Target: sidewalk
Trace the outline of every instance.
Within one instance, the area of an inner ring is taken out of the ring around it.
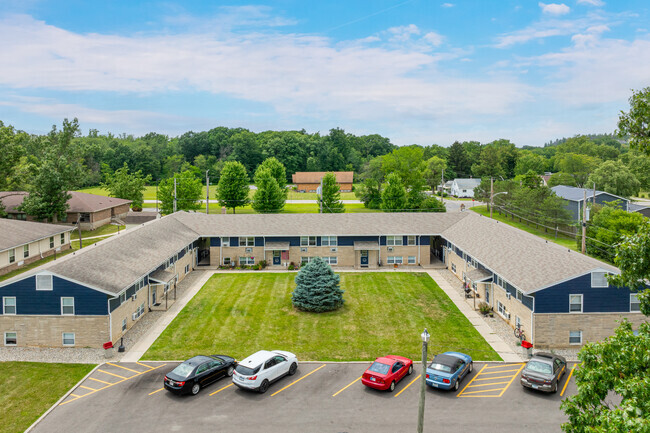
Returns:
[[[518,354],[514,352],[510,346],[501,339],[483,320],[476,311],[471,308],[458,293],[437,270],[425,270],[446,294],[463,314],[467,317],[469,321],[505,362],[522,362],[523,360]]]

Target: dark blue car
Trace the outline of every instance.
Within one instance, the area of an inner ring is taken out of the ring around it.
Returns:
[[[449,390],[450,389],[458,390],[460,382],[466,376],[473,370],[473,363],[472,359],[469,355],[457,352],[444,352],[446,353],[436,355],[426,370],[426,381],[427,385],[437,388]]]

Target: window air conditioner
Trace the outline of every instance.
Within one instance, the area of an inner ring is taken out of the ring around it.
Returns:
[[[133,312],[135,313],[132,313],[132,319],[134,322],[137,318],[137,313]]]
[[[337,248],[335,247],[334,247],[329,250],[332,252],[337,252]]]
[[[307,252],[308,250],[309,249],[305,247],[301,247],[300,251],[303,252]]]
[[[131,298],[132,298],[133,301],[137,299],[137,294],[133,294]]]
[[[246,248],[245,251],[247,253],[252,253],[252,248]]]
[[[387,248],[388,252],[392,252],[393,251],[393,247],[391,246]]]
[[[506,314],[505,314],[507,319],[510,320],[511,316],[512,315],[508,312],[506,312]]]
[[[510,300],[512,295],[508,292],[506,293],[506,297],[509,301]]]

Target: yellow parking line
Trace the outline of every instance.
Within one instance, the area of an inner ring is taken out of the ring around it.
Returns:
[[[134,373],[140,373],[140,372],[126,367],[115,364],[109,362],[106,364],[116,367],[121,368]]]
[[[486,363],[476,375],[475,377],[470,380],[467,384],[460,392],[457,396],[460,397],[467,387],[486,369],[487,365]]]
[[[298,382],[315,372],[326,366],[326,364],[324,364],[322,365],[316,369],[308,373],[304,376],[298,379],[271,395],[271,397],[274,396]]]
[[[88,387],[81,385],[78,387],[85,389],[93,391],[97,390],[98,389]]]
[[[483,393],[495,391],[501,391],[506,388],[499,388],[495,389],[483,390],[474,391],[464,392],[464,395],[471,394]]]
[[[466,395],[464,394],[463,396],[459,396],[459,397],[466,398],[498,398],[501,396],[497,395]]]
[[[397,397],[403,392],[417,380],[422,378],[420,377],[422,376],[417,376],[405,387],[397,393],[394,397]]]
[[[77,399],[81,397],[82,396],[80,396],[72,393],[68,395],[75,397],[75,399]]]
[[[494,374],[506,373],[509,372],[520,371],[521,367],[520,369],[515,369],[507,370],[492,372],[487,372],[483,373],[483,375]]]
[[[362,378],[364,376],[360,376],[360,377],[354,380],[343,388],[338,391],[334,394],[333,393],[332,397],[335,397],[340,393],[346,389],[351,386]]]
[[[575,369],[577,364],[574,364],[567,378],[563,388],[560,394],[561,398],[562,397],[565,391],[570,380]]]
[[[509,367],[513,365],[521,365],[525,363],[514,363],[512,364],[502,365],[490,366],[486,367],[486,371],[488,369],[502,368]]]
[[[230,383],[230,384],[225,386],[214,392],[208,395],[212,396],[234,385],[234,383]]]
[[[150,396],[160,391],[164,390],[164,388],[159,388],[161,389],[158,389],[148,394]]]
[[[126,377],[122,376],[112,373],[99,369],[96,371],[101,372],[110,375],[120,378],[124,380],[127,379]]]
[[[525,365],[521,365],[521,366],[517,372],[513,375],[511,380],[509,382],[504,388],[499,397],[501,397],[505,391],[506,391],[517,376],[522,369],[523,369]]]
[[[150,369],[151,369],[155,368],[148,365],[136,361],[136,364],[138,364],[142,366],[146,367]]]
[[[476,379],[476,381],[492,380],[506,378],[511,378],[511,375],[506,375],[508,376],[489,377],[488,378]]]
[[[503,381],[503,382],[490,383],[474,385],[468,386],[468,388],[475,387],[480,387],[496,385],[509,383],[507,381]]]
[[[98,382],[103,383],[107,385],[111,385],[111,383],[91,377],[90,377],[87,379],[93,380]]]

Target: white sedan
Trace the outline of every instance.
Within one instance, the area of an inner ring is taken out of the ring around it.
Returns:
[[[270,384],[278,380],[287,375],[292,375],[296,372],[298,365],[297,357],[292,353],[278,350],[271,351],[261,350],[239,362],[233,374],[233,383],[239,387],[244,389],[255,390],[261,393],[266,392]]]

